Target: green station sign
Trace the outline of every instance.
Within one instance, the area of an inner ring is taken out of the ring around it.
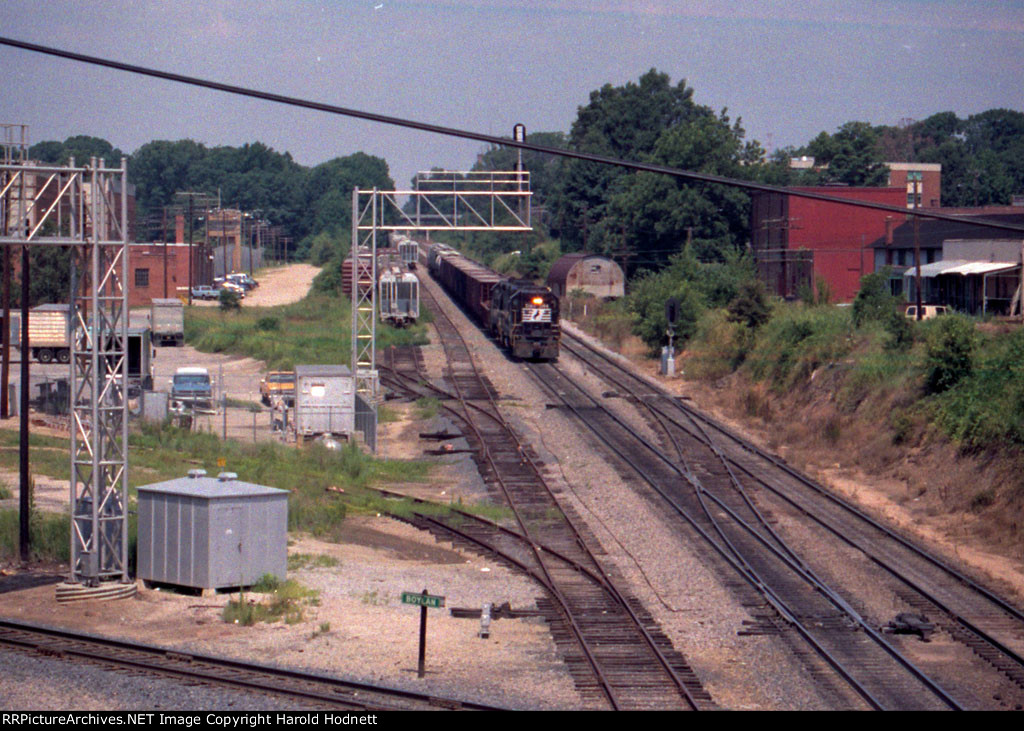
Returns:
[[[440,608],[445,606],[445,597],[420,593],[402,592],[401,597],[401,603],[431,608]]]

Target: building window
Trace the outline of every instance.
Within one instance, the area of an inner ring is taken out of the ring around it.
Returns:
[[[134,283],[136,287],[144,288],[149,286],[149,268],[137,268],[135,271]]]

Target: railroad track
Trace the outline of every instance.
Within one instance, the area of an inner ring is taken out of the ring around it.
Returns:
[[[880,635],[877,601],[848,599],[830,586],[776,528],[780,514],[814,524],[818,541],[842,543],[845,550],[862,557],[856,573],[864,581],[893,583],[892,596],[926,617],[1021,690],[1024,670],[1019,652],[1024,640],[1024,618],[1019,610],[952,567],[878,523],[807,478],[620,365],[618,361],[575,338],[564,337],[563,348],[647,414],[648,421],[662,436],[657,445],[632,437],[635,448],[620,449],[620,459],[642,473],[719,555],[773,606],[786,627],[794,627],[870,706],[886,708],[973,707],[992,707],[990,701],[1007,695],[1001,680],[963,679],[963,668],[926,660],[927,673],[907,657],[918,653],[901,638]],[[577,388],[563,367],[537,366],[538,380],[607,443],[622,446],[632,429],[596,399]],[[762,630],[770,631],[781,623],[770,618]]]
[[[581,527],[581,521],[560,505],[542,473],[537,457],[506,421],[495,404],[496,391],[479,373],[466,343],[449,317],[434,299],[428,287],[422,287],[423,302],[434,311],[439,337],[448,357],[447,390],[421,385],[419,392],[454,398],[457,404],[445,405],[450,414],[462,424],[465,437],[475,446],[476,461],[486,482],[512,511],[514,528],[502,535],[502,542],[515,544],[514,549],[481,538],[477,521],[477,535],[460,534],[459,539],[472,542],[481,550],[492,552],[527,571],[546,590],[547,598],[539,602],[550,622],[551,631],[580,691],[588,698],[603,697],[611,708],[627,710],[712,708],[714,704],[693,672],[636,599],[623,593],[595,555],[596,539]],[[400,359],[409,367],[411,355],[392,353],[392,386],[416,392],[412,384],[422,382],[421,374],[409,372],[399,379]],[[450,530],[454,526],[447,524],[434,530]]]
[[[296,700],[314,710],[342,709],[365,711],[410,710],[504,710],[495,706],[434,696],[381,686],[376,686],[329,677],[136,643],[131,643],[8,620],[0,620],[0,646],[32,654],[175,679],[189,684],[238,689],[254,693]]]

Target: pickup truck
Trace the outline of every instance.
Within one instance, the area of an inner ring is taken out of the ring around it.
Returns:
[[[295,373],[291,371],[270,371],[260,382],[260,393],[262,402],[266,405],[271,405],[274,398],[279,396],[283,398],[286,406],[290,407],[294,404],[295,388]]]
[[[219,289],[208,285],[198,285],[191,288],[191,295],[193,299],[212,300],[219,298]]]
[[[180,413],[216,413],[216,408],[213,396],[213,384],[207,369],[199,367],[184,367],[178,368],[170,383],[170,408],[174,411]]]

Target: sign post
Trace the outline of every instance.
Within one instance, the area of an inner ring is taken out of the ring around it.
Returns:
[[[422,593],[402,592],[401,597],[401,603],[421,606],[418,661],[418,677],[423,679],[425,672],[425,656],[427,608],[440,608],[445,606],[445,596],[428,595],[427,589],[423,589]]]

